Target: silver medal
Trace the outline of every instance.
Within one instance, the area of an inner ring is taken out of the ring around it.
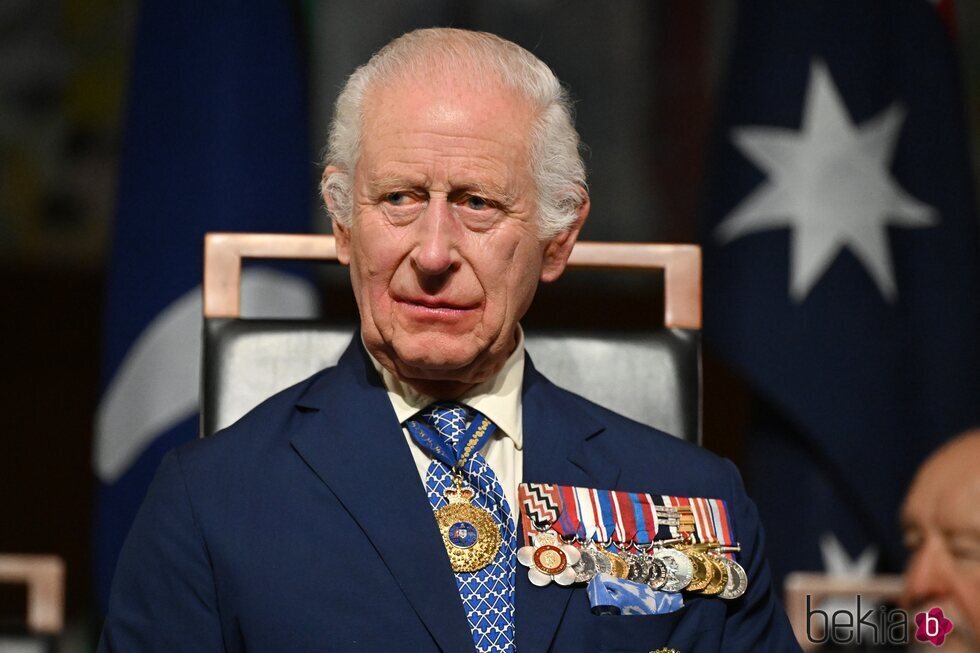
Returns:
[[[593,551],[588,548],[583,548],[579,550],[581,555],[579,562],[572,566],[576,574],[574,582],[579,583],[588,583],[597,575],[597,562]]]
[[[681,591],[690,584],[694,576],[694,568],[689,558],[683,552],[670,548],[664,548],[656,551],[653,555],[664,563],[667,570],[667,579],[662,588],[664,591],[673,592]]]
[[[715,559],[728,568],[728,576],[726,586],[718,595],[721,598],[729,600],[738,598],[744,594],[747,588],[747,574],[742,566],[738,563],[724,556],[718,555]]]
[[[668,571],[665,563],[661,559],[650,557],[651,569],[647,579],[646,584],[654,590],[662,590],[667,582],[669,577]]]
[[[587,549],[583,549],[583,551],[588,550],[596,565],[596,575],[601,574],[612,574],[612,564],[609,558],[593,546],[590,545]]]
[[[629,566],[628,580],[639,583],[646,583],[651,571],[652,564],[652,560],[648,555],[635,553],[625,556]]]

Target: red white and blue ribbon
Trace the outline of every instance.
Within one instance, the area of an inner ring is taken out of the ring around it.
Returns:
[[[646,545],[654,541],[681,537],[686,531],[694,541],[701,543],[717,543],[720,547],[733,546],[737,544],[726,501],[717,498],[687,497],[547,484],[522,483],[518,489],[526,543],[530,544],[530,534],[551,529],[568,541],[592,541],[618,548]]]
[[[664,505],[684,511],[689,511],[694,521],[694,530],[692,534],[697,541],[702,543],[717,542],[723,546],[734,546],[736,543],[726,503],[719,499],[678,497],[676,496],[660,495]],[[680,529],[673,526],[672,530],[674,538],[680,533]]]

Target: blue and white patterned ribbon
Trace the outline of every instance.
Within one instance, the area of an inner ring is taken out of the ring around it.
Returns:
[[[610,574],[599,574],[588,583],[587,591],[593,613],[600,615],[651,615],[671,613],[683,607],[683,599],[681,594],[654,590],[645,584],[618,578]]]
[[[441,403],[432,405],[406,424],[415,441],[434,456],[427,473],[426,490],[432,507],[437,510],[446,505],[445,491],[453,486],[453,468],[457,469],[463,478],[476,492],[472,504],[488,512],[501,528],[502,544],[494,561],[479,571],[455,573],[457,584],[471,629],[477,653],[514,653],[514,599],[516,572],[516,523],[497,477],[479,451],[496,428],[487,418],[465,405],[453,403]],[[441,443],[439,448],[429,448],[428,442]],[[471,452],[464,457],[464,450]]]

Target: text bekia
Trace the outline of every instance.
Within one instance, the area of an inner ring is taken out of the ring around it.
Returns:
[[[824,610],[811,608],[811,596],[807,594],[806,601],[807,620],[806,625],[806,635],[809,642],[816,644],[832,643],[844,645],[857,644],[889,645],[907,643],[909,638],[908,614],[904,611],[896,608],[890,609],[883,605],[862,610],[862,596],[856,595],[854,609],[839,609],[829,613]]]

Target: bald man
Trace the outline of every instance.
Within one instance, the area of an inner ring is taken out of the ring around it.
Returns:
[[[905,578],[903,605],[913,614],[939,606],[955,626],[942,646],[944,653],[980,652],[980,497],[980,428],[969,432],[951,441],[931,456],[919,470],[901,512],[905,541],[911,555]],[[931,651],[932,644],[924,644]]]

